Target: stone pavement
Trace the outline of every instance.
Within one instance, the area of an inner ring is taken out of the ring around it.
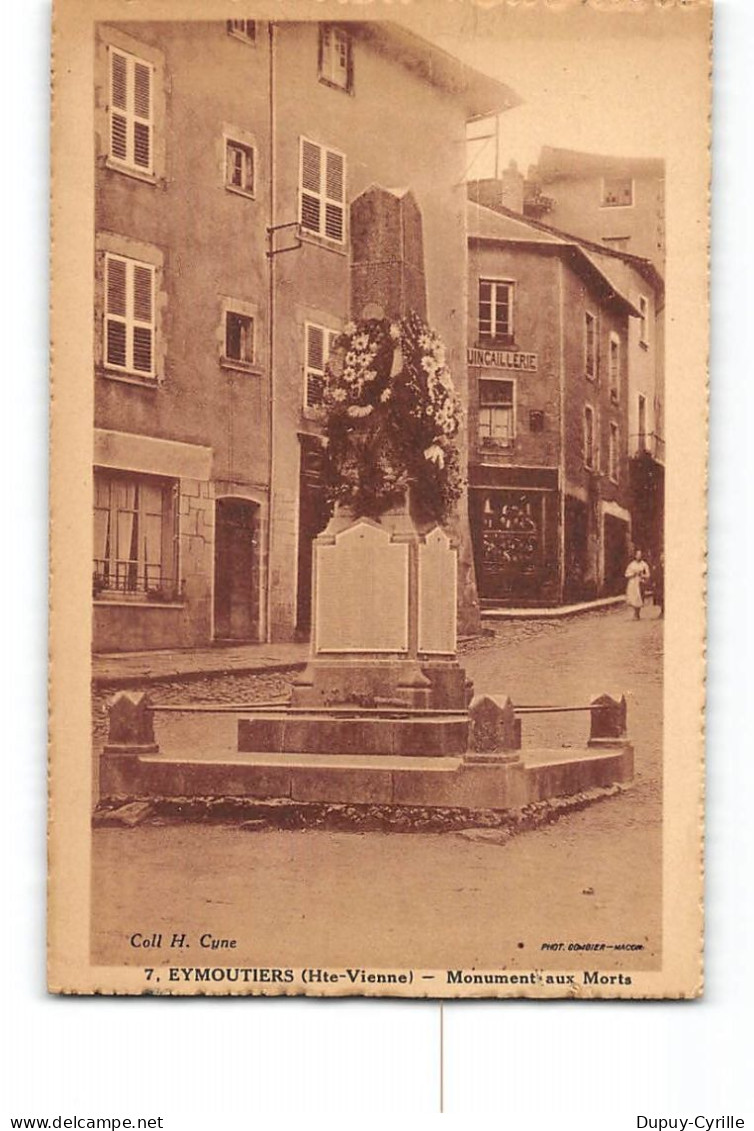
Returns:
[[[213,645],[205,648],[94,654],[92,660],[92,681],[94,686],[134,686],[153,681],[177,678],[189,679],[200,676],[226,673],[257,674],[302,670],[309,656],[309,643],[251,644]],[[558,608],[496,609],[482,609],[482,620],[490,622],[495,620],[538,621],[603,610],[624,603],[624,597],[620,596]],[[458,642],[474,648],[475,638],[466,638]]]
[[[92,659],[92,681],[95,686],[118,686],[137,685],[154,680],[197,677],[215,673],[262,673],[303,669],[309,654],[309,643],[273,644],[218,645],[202,649],[162,650],[121,653],[95,654]]]
[[[462,658],[479,691],[510,693],[516,703],[576,704],[603,690],[627,692],[629,734],[636,747],[636,785],[628,792],[512,838],[472,840],[451,832],[384,833],[192,823],[97,829],[93,833],[92,958],[100,965],[143,964],[143,956],[128,944],[129,934],[146,921],[151,931],[173,932],[176,923],[193,938],[204,932],[239,939],[234,961],[241,965],[311,965],[361,965],[387,969],[413,964],[438,969],[455,967],[583,969],[583,953],[543,954],[541,944],[555,940],[633,944],[639,951],[611,951],[610,969],[657,969],[662,939],[662,621],[650,607],[637,623],[624,607],[559,620],[498,623],[483,645]],[[523,748],[584,743],[589,717],[581,713],[524,717]],[[216,696],[193,681],[170,694],[181,699]],[[190,731],[172,737],[201,742],[202,715],[195,714]],[[176,726],[183,716],[164,714],[163,726]],[[228,742],[232,742],[232,715],[228,715]]]

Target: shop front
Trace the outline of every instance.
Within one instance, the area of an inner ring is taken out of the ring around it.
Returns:
[[[496,605],[548,605],[557,602],[559,583],[558,557],[559,497],[556,469],[502,468],[482,465],[471,468],[469,500],[473,547],[480,600],[488,607]]]

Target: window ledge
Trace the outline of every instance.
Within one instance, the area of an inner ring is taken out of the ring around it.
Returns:
[[[348,250],[345,242],[338,242],[312,232],[305,228],[299,223],[297,230],[297,235],[302,244],[309,244],[323,249],[336,254],[345,258],[348,256]]]
[[[521,352],[515,338],[508,336],[509,337],[487,338],[478,337],[475,348],[485,350],[493,350],[513,352]]]
[[[254,190],[248,190],[232,184],[225,183],[225,188],[228,192],[250,200],[255,200],[256,196]]]
[[[228,37],[236,40],[245,44],[249,47],[253,48],[257,48],[257,37],[251,38],[242,32],[233,30],[229,30],[227,33]]]
[[[235,372],[258,376],[262,375],[264,371],[263,367],[255,363],[248,363],[238,360],[221,357],[219,361],[221,368]]]
[[[302,410],[302,416],[304,420],[320,424],[324,423],[325,413],[324,407],[304,406]]]
[[[141,377],[134,374],[103,368],[98,368],[98,375],[105,379],[149,389],[156,389],[160,387],[160,381],[156,378]]]
[[[345,85],[335,82],[320,74],[318,78],[319,83],[331,89],[339,91],[344,94],[353,96],[353,86]]]
[[[93,605],[101,607],[120,607],[144,609],[173,609],[180,610],[186,608],[186,602],[182,600],[168,602],[154,601],[146,598],[136,597],[130,600],[122,597],[109,598],[100,596],[93,599]]]
[[[109,170],[123,174],[141,182],[157,186],[158,180],[157,174],[144,171],[118,162],[110,157],[105,158],[105,167]]]

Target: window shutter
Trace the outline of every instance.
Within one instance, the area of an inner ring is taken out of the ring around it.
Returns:
[[[301,147],[301,187],[300,220],[303,228],[319,234],[321,230],[321,197],[322,193],[321,180],[322,151],[320,146],[302,138]]]
[[[139,264],[133,264],[133,368],[138,372],[151,375],[153,367],[153,271],[151,267]]]
[[[110,67],[110,156],[120,162],[147,172],[151,171],[153,159],[153,66],[111,47],[109,51]]]
[[[106,260],[106,314],[105,355],[106,363],[120,367],[125,367],[127,363],[127,274],[125,261],[108,256]]]
[[[317,326],[309,325],[307,337],[307,367],[323,371],[325,363],[325,337],[323,329]]]
[[[111,155],[119,160],[127,161],[128,151],[127,143],[128,125],[127,117],[128,65],[127,57],[111,49],[110,57],[111,89],[110,101],[111,105],[110,127],[111,133]]]
[[[144,376],[152,376],[154,371],[154,267],[108,254],[105,259],[105,364],[119,368],[136,372]]]
[[[134,164],[146,170],[151,169],[152,155],[151,133],[152,75],[152,68],[148,65],[134,60]]]
[[[306,328],[306,407],[316,407],[322,403],[324,390],[324,372],[326,361],[325,349],[326,345],[325,332],[323,328],[315,325],[308,324]]]
[[[325,233],[329,238],[342,242],[344,237],[344,206],[345,184],[345,162],[342,155],[332,151],[327,151],[326,158],[326,200]]]

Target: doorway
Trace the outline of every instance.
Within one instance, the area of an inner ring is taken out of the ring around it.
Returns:
[[[215,638],[219,640],[259,641],[259,505],[251,501],[235,498],[223,498],[216,501],[214,614]]]
[[[627,522],[613,515],[604,514],[604,590],[607,595],[619,595],[625,588],[625,570],[629,557],[630,544],[629,539],[629,530]]]

